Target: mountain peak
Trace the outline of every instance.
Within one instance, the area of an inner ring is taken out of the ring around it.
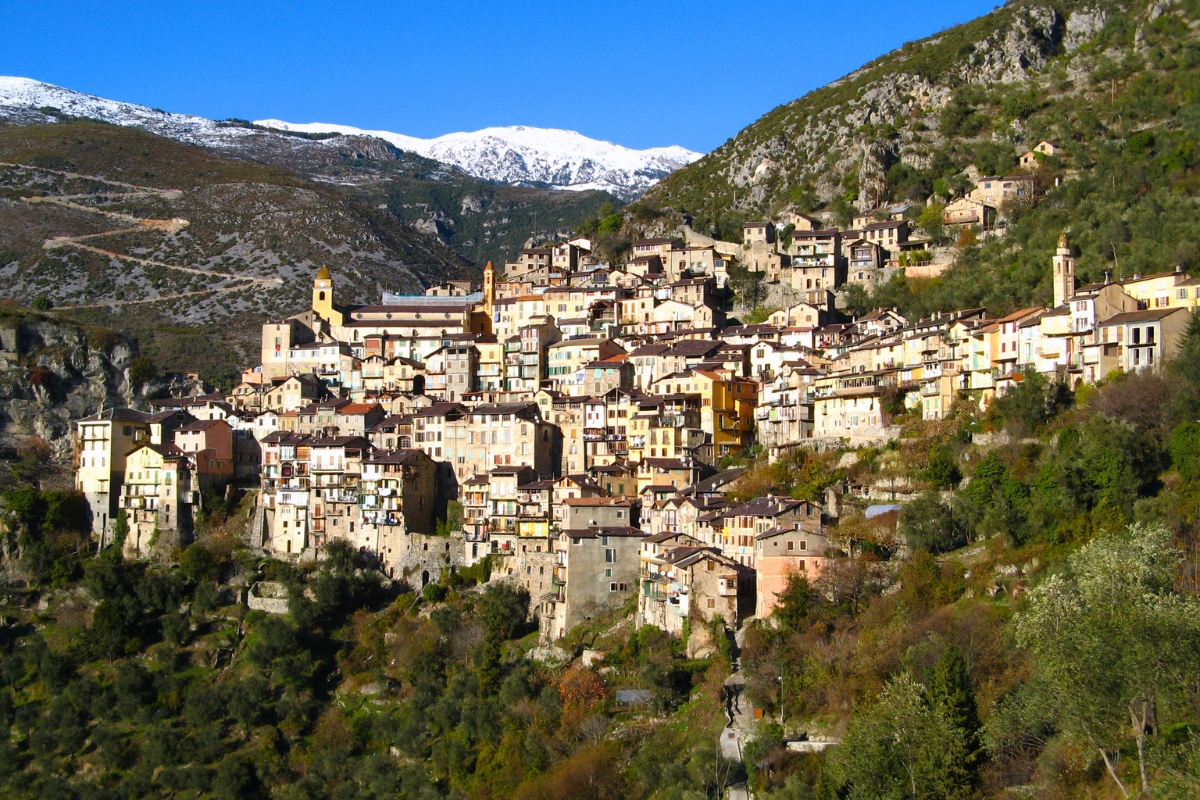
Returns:
[[[259,126],[306,133],[336,133],[378,137],[401,149],[457,166],[470,174],[499,183],[543,186],[573,190],[604,189],[627,200],[636,197],[667,174],[699,159],[703,155],[678,146],[673,146],[636,150],[609,142],[590,138],[576,131],[526,126],[490,127],[472,132],[456,132],[429,139],[422,139],[392,132],[317,122],[298,124],[275,119],[255,121]]]
[[[576,190],[606,190],[626,200],[635,198],[670,173],[699,159],[703,154],[674,146],[638,150],[587,137],[576,131],[525,126],[491,127],[473,132],[450,133],[429,140],[387,131],[366,130],[350,126],[326,123],[296,124],[274,119],[256,121],[255,125],[286,131],[376,137],[395,147],[456,166],[471,175],[496,183]],[[172,113],[140,105],[102,98],[28,78],[0,76],[0,118],[20,122],[52,121],[55,116],[88,117],[119,125],[136,127],[189,144],[227,151],[240,147],[248,138],[269,135],[260,129],[224,123],[193,115]]]

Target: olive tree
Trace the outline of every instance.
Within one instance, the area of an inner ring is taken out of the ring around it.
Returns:
[[[1028,607],[1016,619],[1018,641],[1032,652],[1035,668],[1034,701],[1064,734],[1099,756],[1122,794],[1128,798],[1130,790],[1122,778],[1117,763],[1122,742],[1134,739],[1142,793],[1150,793],[1146,736],[1156,733],[1159,702],[1177,691],[1200,670],[1200,601],[1174,589],[1181,554],[1171,546],[1171,534],[1162,524],[1136,524],[1122,534],[1099,536],[1070,558],[1068,572],[1051,576],[1028,593]]]

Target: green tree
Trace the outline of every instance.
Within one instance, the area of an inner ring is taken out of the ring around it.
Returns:
[[[797,572],[787,574],[785,588],[777,598],[777,607],[773,614],[786,628],[793,630],[799,630],[804,620],[808,615],[815,601],[815,597],[808,581],[807,577]]]
[[[795,229],[794,223],[789,223],[778,233],[778,239],[781,250],[785,251],[790,249]]]
[[[943,445],[934,449],[930,457],[923,476],[928,481],[938,488],[949,488],[958,484],[962,480],[962,475],[954,457],[953,451],[947,446]]]
[[[128,371],[129,381],[135,388],[139,388],[158,377],[157,370],[153,361],[149,356],[136,356],[130,363]]]
[[[1029,370],[1023,375],[1023,380],[993,402],[988,411],[992,420],[1015,432],[1023,434],[1037,431],[1058,413],[1061,409],[1069,406],[1073,399],[1067,386],[1059,381],[1052,382],[1039,372]]]
[[[43,294],[39,294],[33,301],[32,306],[36,311],[45,312],[50,310],[53,308],[53,304],[47,296]]]
[[[119,556],[123,548],[124,543],[129,531],[129,527],[127,514],[124,510],[120,510],[117,514],[114,521],[114,534],[112,544],[113,548]]]
[[[1034,658],[1036,691],[1024,702],[1037,704],[1064,735],[1100,756],[1112,780],[1126,797],[1131,795],[1117,767],[1123,741],[1134,738],[1142,793],[1151,794],[1147,756],[1147,734],[1154,729],[1160,701],[1181,692],[1200,668],[1200,599],[1176,591],[1175,580],[1182,555],[1171,545],[1171,533],[1165,526],[1137,524],[1122,533],[1102,536],[1087,544],[1069,559],[1069,573],[1052,575],[1028,593],[1028,609],[1016,617],[1017,641],[1029,650]]]
[[[478,672],[481,694],[491,694],[498,690],[501,676],[501,659],[503,642],[510,638],[519,625],[523,624],[528,614],[529,594],[525,589],[507,583],[489,585],[480,598],[479,609],[485,632],[478,659]]]
[[[971,776],[970,783],[975,786],[978,782],[978,771],[982,754],[980,739],[981,725],[974,691],[967,663],[958,649],[952,644],[946,646],[934,668],[928,691],[929,703],[944,715],[949,723],[963,734],[966,757],[964,764]]]
[[[1168,447],[1172,464],[1180,473],[1185,480],[1192,480],[1200,474],[1200,424],[1193,422],[1187,422],[1179,425],[1172,431]]]
[[[970,766],[970,752],[966,736],[942,707],[927,702],[925,688],[905,671],[888,682],[875,705],[853,714],[842,745],[830,757],[830,772],[844,787],[844,796],[852,800],[924,800],[966,798],[972,794],[974,780]]]
[[[922,209],[916,223],[928,234],[934,244],[944,244],[946,239],[944,224],[944,206],[936,203],[931,203]]]
[[[766,299],[767,291],[763,283],[764,273],[751,271],[741,266],[735,266],[730,272],[730,276],[727,285],[734,294],[737,305],[744,310],[750,310],[760,305]]]
[[[966,543],[966,535],[957,521],[951,508],[942,502],[936,493],[929,492],[906,504],[899,514],[898,531],[905,539],[910,550],[940,553],[955,549]]]

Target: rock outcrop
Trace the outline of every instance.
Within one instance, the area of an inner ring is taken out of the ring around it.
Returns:
[[[885,193],[888,170],[898,163],[923,170],[930,166],[932,154],[952,143],[989,141],[1015,147],[1026,143],[1021,118],[987,114],[987,125],[976,125],[980,133],[942,130],[943,111],[953,103],[980,104],[963,98],[1002,97],[1025,90],[1042,99],[1059,90],[1053,73],[1060,61],[1070,79],[1087,81],[1091,69],[1106,55],[1105,46],[1084,47],[1100,40],[1113,11],[1083,2],[1073,9],[1041,0],[1003,5],[985,16],[917,42],[911,42],[828,85],[768,113],[704,159],[670,175],[646,194],[648,202],[715,216],[732,208],[756,215],[795,201],[795,196],[809,194],[825,204],[848,194],[860,211],[889,200]],[[1142,29],[1156,16],[1176,12],[1172,4],[1151,4],[1148,10],[1132,4],[1122,12]]]
[[[154,380],[139,388],[133,385],[128,371],[139,350],[136,341],[111,331],[88,330],[47,317],[0,315],[0,451],[11,455],[35,440],[45,441],[55,462],[69,464],[71,452],[70,422],[108,407],[144,405],[147,397],[190,390],[195,386],[173,385],[170,377]]]

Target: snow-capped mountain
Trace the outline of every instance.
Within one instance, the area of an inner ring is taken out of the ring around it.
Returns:
[[[378,137],[401,149],[456,166],[475,176],[500,183],[540,185],[574,190],[603,189],[627,198],[638,195],[671,172],[695,161],[703,155],[678,146],[635,150],[608,142],[591,139],[573,131],[518,126],[489,128],[469,133],[453,133],[430,139],[421,139],[387,131],[365,130],[348,126],[320,123],[298,124],[268,118],[254,123],[265,127],[311,133],[335,133]]]
[[[471,133],[453,133],[432,139],[421,139],[385,131],[370,131],[347,126],[317,123],[294,124],[276,120],[258,120],[256,128],[221,123],[204,117],[166,112],[144,106],[110,100],[26,78],[0,76],[0,119],[21,123],[48,122],[61,115],[99,119],[110,123],[141,128],[156,134],[197,146],[238,153],[270,134],[261,128],[378,138],[399,149],[409,151],[458,167],[467,173],[486,180],[515,185],[535,185],[575,190],[602,189],[628,200],[636,197],[667,174],[700,158],[701,154],[677,146],[636,150],[592,139],[572,131],[524,127],[490,128]],[[314,141],[273,134],[284,141],[277,144],[294,148],[335,147],[336,140]]]
[[[139,105],[110,100],[30,79],[17,77],[0,77],[0,117],[19,121],[49,121],[59,114],[97,119],[114,124],[141,128],[159,135],[199,146],[214,147],[228,146],[245,137],[255,135],[252,129],[223,126],[212,120],[198,116],[170,113]]]

